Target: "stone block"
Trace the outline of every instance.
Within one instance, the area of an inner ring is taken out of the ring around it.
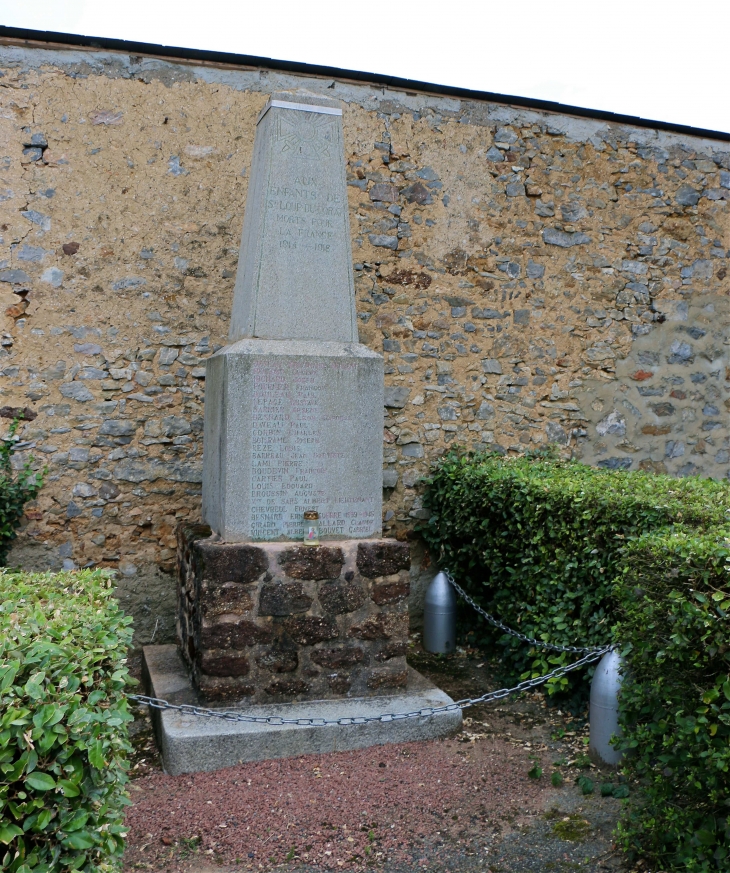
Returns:
[[[347,343],[244,339],[220,351],[207,360],[203,478],[203,517],[226,543],[303,540],[305,510],[319,511],[321,536],[327,539],[370,538],[381,535],[382,479],[383,358],[361,345]]]
[[[407,545],[389,540],[348,540],[317,547],[293,546],[288,543],[268,543],[257,546],[234,546],[203,537],[210,530],[201,526],[182,525],[178,531],[178,638],[182,655],[196,687],[210,700],[235,701],[238,688],[249,702],[286,701],[291,694],[298,699],[325,699],[337,695],[379,695],[387,692],[390,674],[400,674],[407,666],[409,570],[405,569],[371,578],[361,573],[359,562],[371,573],[400,567],[408,555]],[[253,583],[219,582],[211,573],[217,567],[225,580],[245,578],[253,562],[257,575]],[[235,566],[236,554],[243,568]]]
[[[258,666],[273,673],[287,673],[295,671],[299,664],[298,654],[296,650],[278,649],[271,649],[264,652],[255,659]]]
[[[378,543],[362,543],[358,544],[357,564],[358,570],[365,576],[369,578],[391,575],[401,570],[408,569],[410,565],[410,551],[407,544],[391,540]]]
[[[390,603],[396,603],[408,598],[410,591],[410,583],[407,578],[396,581],[389,581],[378,584],[373,587],[372,596],[373,601],[378,605],[382,605]]]
[[[243,544],[218,544],[199,540],[196,544],[196,551],[201,562],[201,567],[205,578],[213,579],[219,583],[232,582],[242,584],[254,582],[267,569],[268,563],[266,556],[262,549]]]
[[[366,656],[364,649],[357,646],[340,645],[338,646],[323,647],[312,651],[310,658],[316,663],[324,667],[331,668],[338,668],[351,666],[363,662]]]
[[[266,688],[266,693],[273,697],[281,697],[289,700],[293,700],[306,694],[310,689],[310,684],[303,680],[299,679],[273,679]]]
[[[309,646],[322,641],[338,638],[338,629],[336,624],[331,618],[314,616],[296,616],[283,621],[283,626],[290,637],[300,646]]]
[[[230,582],[217,586],[205,581],[201,586],[199,597],[199,605],[202,616],[209,619],[217,616],[230,614],[242,615],[250,611],[253,607],[253,600],[251,590],[239,584]]]
[[[404,688],[407,684],[408,675],[405,669],[396,671],[388,669],[374,669],[368,674],[367,681],[368,687],[372,689],[389,688]]]
[[[202,674],[199,680],[199,688],[207,702],[237,702],[247,698],[251,698],[255,693],[255,686],[245,679],[231,676],[210,676]]]
[[[379,613],[361,624],[350,628],[349,635],[354,638],[371,641],[378,640],[389,640],[396,636],[402,637],[408,630],[408,615]]]
[[[322,584],[319,589],[319,599],[323,609],[327,613],[338,615],[353,612],[365,603],[366,595],[362,585],[358,582],[345,580],[341,581],[338,580]]]
[[[231,319],[230,338],[233,342],[243,337],[279,339],[333,340],[346,343],[358,342],[342,128],[342,109],[337,101],[304,93],[275,92],[258,118]]]
[[[286,575],[296,579],[315,580],[335,579],[340,575],[344,561],[342,550],[338,547],[318,546],[300,546],[293,548],[289,548],[280,555],[279,562]]]
[[[280,582],[264,583],[260,589],[259,610],[259,616],[288,616],[293,614],[306,612],[312,604],[312,598],[306,594],[300,582]]]
[[[397,470],[392,467],[388,467],[383,470],[383,488],[394,488],[397,486],[399,475]]]
[[[249,661],[246,655],[235,651],[226,650],[222,651],[207,651],[202,654],[200,660],[200,669],[203,674],[210,676],[227,676],[238,677],[248,675],[250,668]]]
[[[223,622],[201,627],[200,642],[202,648],[229,649],[239,649],[262,643],[270,643],[273,638],[272,630],[268,627],[257,624],[250,620],[240,620]]]
[[[402,408],[406,406],[410,393],[408,388],[401,386],[390,386],[384,390],[384,406],[392,408]]]
[[[403,641],[386,644],[380,651],[375,654],[374,659],[375,661],[380,662],[388,661],[394,658],[405,656],[407,651],[407,643]]]

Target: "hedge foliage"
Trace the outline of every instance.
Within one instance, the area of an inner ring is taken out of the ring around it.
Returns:
[[[128,678],[125,657],[132,636],[131,619],[124,617],[112,595],[112,582],[104,571],[51,574],[26,574],[0,570],[0,870],[15,873],[37,873],[75,871],[108,871],[115,869],[124,845],[123,808],[128,802],[125,788],[128,753],[127,724],[131,719],[124,691]]]
[[[477,596],[511,626],[535,638],[563,645],[595,646],[610,643],[615,610],[613,583],[620,570],[624,545],[633,537],[675,523],[706,531],[729,521],[725,513],[730,505],[730,487],[725,483],[695,478],[677,479],[640,472],[624,473],[592,468],[575,462],[451,453],[435,466],[424,504],[433,514],[421,532],[440,564],[450,569],[473,596]],[[515,675],[541,675],[558,664],[567,663],[570,656],[532,650],[514,638],[504,637],[483,624],[473,624],[483,645],[500,641]],[[567,690],[581,678],[568,675],[552,685],[549,691]],[[464,622],[474,622],[473,613],[463,612]]]
[[[643,787],[626,805],[618,831],[625,850],[648,859],[660,870],[730,871],[730,482],[598,470],[574,462],[453,453],[437,463],[425,500],[433,515],[421,531],[439,564],[451,570],[472,596],[511,626],[543,641],[582,646],[620,642],[626,670],[619,703],[626,773]],[[481,644],[500,645],[513,675],[540,675],[572,656],[546,654],[482,625],[472,611],[463,612],[464,622]],[[589,671],[583,676],[572,674],[548,690],[587,694]]]
[[[626,762],[628,772],[644,786],[640,801],[626,810],[618,831],[625,850],[650,858],[658,869],[684,869],[692,871],[730,870],[730,540],[716,532],[699,535],[691,531],[668,530],[641,537],[626,548],[624,570],[615,587],[619,622],[616,630],[617,638],[628,642],[624,654],[627,673],[621,696],[622,747],[632,751]]]
[[[13,471],[12,458],[17,440],[16,434],[18,422],[14,420],[5,436],[0,439],[0,567],[5,565],[8,553],[15,538],[26,504],[37,496],[43,482],[43,474],[33,472],[30,461],[24,464],[21,470]]]

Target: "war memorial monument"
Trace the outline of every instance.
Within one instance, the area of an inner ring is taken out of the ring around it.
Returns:
[[[202,525],[182,525],[178,532],[178,646],[145,647],[147,679],[151,692],[174,703],[187,702],[282,717],[345,718],[412,711],[452,702],[406,664],[410,557],[407,544],[381,537],[383,394],[383,357],[358,342],[340,104],[314,94],[274,93],[258,117],[228,344],[208,360],[206,379]],[[167,713],[156,713],[156,729],[168,773],[215,769],[235,762],[441,736],[459,729],[459,710],[416,719],[325,726],[259,725]]]

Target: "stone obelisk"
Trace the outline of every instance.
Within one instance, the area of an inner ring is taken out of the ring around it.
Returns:
[[[286,720],[279,726],[205,719],[192,724],[172,713],[154,711],[155,724],[168,773],[225,767],[240,762],[441,736],[459,729],[461,712],[446,709],[453,701],[407,668],[410,553],[408,544],[381,537],[383,389],[383,357],[358,343],[345,180],[341,109],[334,101],[307,94],[275,93],[259,116],[234,298],[229,345],[207,360],[202,514],[207,524],[178,526],[178,647],[147,647],[144,652],[148,692],[182,702],[234,702],[252,714]],[[416,712],[437,707],[434,717],[355,724],[355,720],[386,712]],[[305,513],[319,512],[321,545],[303,544]],[[323,724],[332,715],[332,698],[352,724]],[[312,728],[291,719],[316,719]]]
[[[345,176],[341,107],[335,101],[308,94],[274,93],[258,118],[228,344],[207,361],[203,491],[203,517],[225,542],[302,540],[305,510],[317,510],[324,540],[369,538],[381,536],[383,384],[383,358],[358,342]]]

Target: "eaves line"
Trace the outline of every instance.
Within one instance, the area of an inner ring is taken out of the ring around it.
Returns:
[[[60,47],[88,50],[101,50],[201,65],[240,69],[276,71],[368,85],[378,88],[466,100],[492,103],[519,108],[605,121],[611,124],[667,131],[690,136],[730,142],[730,133],[575,106],[549,101],[424,82],[399,77],[311,64],[224,52],[159,45],[116,39],[0,26],[0,44],[19,45],[31,48]]]

